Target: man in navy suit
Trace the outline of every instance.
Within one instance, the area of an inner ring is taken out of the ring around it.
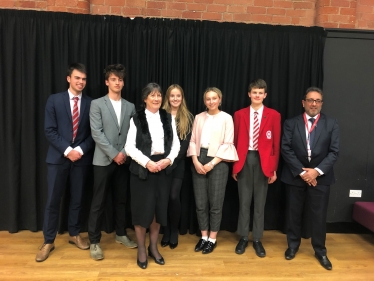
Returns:
[[[326,217],[330,191],[330,187],[335,181],[333,166],[337,160],[339,152],[339,129],[337,120],[329,117],[320,112],[323,104],[323,95],[322,90],[316,87],[312,87],[307,90],[302,104],[305,110],[305,113],[285,121],[281,147],[281,152],[286,165],[284,167],[282,173],[281,180],[287,184],[288,214],[288,221],[287,236],[288,248],[285,253],[285,257],[288,261],[294,258],[299,248],[301,240],[301,231],[303,210],[305,210],[308,221],[311,225],[311,242],[315,252],[315,256],[322,266],[328,270],[332,270],[332,265],[327,256],[327,251],[325,246],[326,234]]]
[[[81,94],[86,84],[86,70],[84,65],[79,63],[74,63],[69,66],[67,73],[67,80],[70,85],[67,91],[52,95],[48,98],[45,110],[45,135],[50,144],[49,147],[46,160],[48,167],[47,175],[48,187],[48,194],[44,218],[43,228],[44,242],[36,256],[36,261],[41,262],[47,259],[51,251],[54,250],[54,241],[56,236],[58,224],[60,203],[66,187],[69,186],[70,190],[70,198],[68,224],[69,238],[69,243],[74,244],[81,249],[88,249],[89,245],[87,241],[83,240],[80,236],[80,230],[81,226],[80,215],[83,192],[88,172],[92,164],[94,142],[91,136],[89,117],[89,112],[91,101],[91,97]]]

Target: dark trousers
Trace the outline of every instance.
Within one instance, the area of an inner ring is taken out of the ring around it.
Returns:
[[[81,227],[80,211],[81,211],[83,191],[89,169],[89,166],[77,166],[72,162],[66,159],[65,163],[60,165],[48,164],[47,171],[48,193],[47,201],[45,209],[43,228],[43,232],[45,243],[53,243],[56,237],[59,217],[61,199],[65,191],[67,185],[69,184],[70,192],[68,226],[69,235],[74,236],[79,234]]]
[[[311,226],[311,243],[314,249],[315,253],[322,256],[326,256],[326,249],[325,245],[326,235],[326,221],[330,190],[330,186],[317,185],[316,187],[311,187],[306,184],[303,187],[291,185],[287,186],[288,206],[287,215],[288,219],[287,238],[288,246],[289,248],[298,249],[301,242],[301,234],[303,211],[304,210]]]
[[[229,169],[227,162],[220,162],[209,172],[206,175],[198,174],[193,164],[192,167],[192,176],[193,182],[197,216],[200,230],[208,230],[216,232],[219,232],[222,216],[222,211]],[[204,165],[212,160],[212,157],[207,156],[207,149],[201,149],[198,161]]]
[[[102,216],[104,212],[108,192],[110,188],[112,189],[115,217],[115,228],[116,234],[120,236],[127,235],[125,218],[126,216],[126,205],[128,184],[129,170],[128,165],[118,165],[113,161],[109,166],[98,166],[94,165],[93,169],[94,173],[94,181],[93,194],[88,223],[88,231],[90,243],[95,244],[99,243],[101,238],[101,226]]]
[[[254,203],[253,224],[252,235],[254,240],[259,240],[263,237],[264,223],[264,210],[266,201],[268,186],[268,178],[264,175],[262,170],[258,151],[248,151],[245,164],[244,164],[243,168],[237,176],[238,183],[239,203],[239,216],[237,233],[241,236],[247,237],[249,235],[250,215],[251,205],[253,196]]]

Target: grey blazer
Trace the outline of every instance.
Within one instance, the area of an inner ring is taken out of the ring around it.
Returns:
[[[122,98],[120,123],[118,126],[118,120],[111,102],[107,94],[105,96],[92,101],[90,109],[90,122],[92,137],[95,142],[95,148],[93,160],[93,165],[102,166],[108,166],[120,151],[126,155],[124,147],[126,142],[130,119],[135,113],[135,105]]]

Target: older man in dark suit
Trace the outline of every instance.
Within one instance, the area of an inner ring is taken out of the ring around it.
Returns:
[[[126,215],[126,207],[129,173],[129,167],[125,163],[127,158],[124,147],[127,137],[131,117],[135,114],[135,105],[121,97],[121,91],[124,85],[125,69],[123,65],[119,64],[116,64],[107,66],[104,72],[105,76],[105,82],[108,87],[108,94],[91,102],[90,117],[92,136],[96,144],[93,161],[94,169],[94,183],[93,196],[88,224],[88,230],[90,242],[90,256],[95,260],[100,260],[104,258],[103,252],[100,245],[101,235],[101,219],[104,211],[106,198],[110,188],[113,192],[113,204],[115,212],[115,220],[116,242],[124,245],[129,248],[136,248],[138,245],[127,236],[125,219]]]
[[[301,234],[302,216],[305,204],[307,215],[310,219],[311,229],[311,242],[315,252],[315,256],[323,267],[328,270],[332,270],[332,265],[327,256],[327,251],[325,246],[326,234],[326,219],[330,190],[330,185],[335,182],[333,166],[337,160],[339,152],[339,129],[337,120],[329,117],[320,112],[323,104],[323,95],[322,90],[316,87],[312,87],[307,90],[302,104],[305,110],[305,113],[285,121],[281,147],[281,153],[286,164],[282,173],[281,180],[287,184],[288,208],[288,223],[287,236],[288,248],[285,253],[285,257],[288,261],[294,258],[299,248],[301,240]]]
[[[86,70],[84,65],[79,63],[74,63],[69,66],[67,76],[67,80],[70,85],[68,90],[64,92],[52,95],[48,99],[45,110],[45,135],[50,144],[47,155],[46,161],[48,165],[47,179],[48,181],[48,196],[45,211],[43,227],[44,242],[36,256],[36,261],[41,262],[47,259],[51,251],[54,250],[54,242],[57,230],[61,198],[68,183],[70,189],[70,199],[68,225],[68,230],[70,235],[69,243],[74,244],[81,249],[88,249],[89,245],[87,241],[83,240],[79,235],[81,227],[80,216],[81,205],[83,194],[83,190],[88,172],[92,164],[93,150],[94,144],[91,134],[89,119],[89,112],[91,100],[88,96],[81,94],[86,84]]]

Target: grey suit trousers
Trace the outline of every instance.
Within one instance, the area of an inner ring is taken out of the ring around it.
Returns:
[[[258,151],[248,151],[245,164],[237,176],[238,183],[239,203],[239,215],[237,233],[241,236],[247,237],[249,234],[251,205],[253,196],[254,206],[252,235],[254,240],[259,240],[263,237],[264,223],[264,209],[266,201],[268,186],[268,178],[263,173],[261,167],[260,159]]]
[[[221,222],[223,204],[225,195],[225,191],[228,177],[229,168],[227,162],[220,162],[208,173],[206,175],[198,174],[194,166],[191,167],[196,207],[197,217],[200,230],[208,230],[216,232],[219,231]],[[207,149],[200,149],[200,155],[198,158],[199,162],[204,165],[214,158],[207,156]]]

